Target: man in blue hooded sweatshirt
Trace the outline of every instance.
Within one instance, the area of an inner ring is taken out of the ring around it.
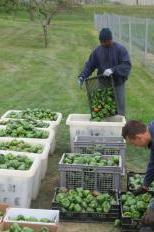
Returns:
[[[126,140],[126,142],[135,146],[142,147],[146,147],[150,149],[150,157],[146,173],[144,180],[143,185],[138,188],[134,194],[137,195],[142,194],[147,192],[150,185],[154,180],[154,121],[153,121],[146,126],[144,123],[134,120],[129,120],[131,121],[127,121],[126,125],[123,127],[122,131],[122,135]],[[144,216],[142,222],[145,224],[154,226],[154,198],[153,198],[150,203],[149,207]]]
[[[127,79],[131,69],[131,64],[129,56],[127,51],[125,47],[122,45],[112,40],[112,33],[109,28],[103,28],[100,32],[99,36],[100,44],[90,55],[89,59],[87,61],[83,70],[80,74],[78,78],[78,82],[80,86],[82,86],[85,80],[92,74],[95,69],[97,69],[97,74],[100,75],[102,74],[102,79],[104,83],[110,81],[111,83],[111,76],[113,76],[113,79],[115,95],[117,102],[117,110],[119,115],[125,115],[125,88],[124,84]]]

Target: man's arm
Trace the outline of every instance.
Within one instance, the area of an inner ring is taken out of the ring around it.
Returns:
[[[98,66],[97,58],[96,55],[96,51],[93,51],[90,55],[88,60],[85,64],[83,71],[80,73],[79,77],[83,77],[83,80],[87,79]]]
[[[154,182],[154,150],[152,150],[151,153],[149,162],[147,168],[146,174],[144,180],[144,185],[143,183],[144,186],[149,187],[152,182],[153,180]]]
[[[114,75],[118,77],[118,76],[123,77],[127,77],[129,75],[131,68],[131,63],[128,52],[127,52],[126,48],[122,47],[121,48],[119,54],[119,64],[115,66],[112,68]]]

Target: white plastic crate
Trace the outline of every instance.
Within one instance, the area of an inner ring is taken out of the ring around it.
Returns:
[[[34,192],[35,194],[38,192],[39,178],[39,173],[38,171],[40,167],[40,159],[36,157],[29,157],[29,158],[34,161],[30,169],[25,171],[18,170],[0,169],[0,202],[3,202],[15,207],[26,207],[26,208],[30,207],[32,196],[34,199]],[[6,152],[0,153],[5,155],[9,153]],[[12,152],[13,155],[18,155],[16,154]],[[26,153],[23,154],[26,155]]]
[[[43,150],[41,153],[38,153],[26,152],[26,155],[29,157],[38,157],[40,160],[41,161],[40,174],[41,179],[43,179],[45,176],[47,168],[48,162],[48,157],[50,150],[50,144],[43,141],[38,141],[34,140],[36,141],[29,139],[21,139],[26,143],[27,143],[31,145],[41,145]],[[0,152],[1,152],[5,151],[4,152],[8,151],[7,152],[19,154],[19,155],[24,153],[25,155],[25,152],[24,151],[20,151],[19,153],[19,151],[11,150],[0,150]],[[14,138],[4,138],[0,137],[0,143],[3,142],[10,142],[14,140]],[[15,140],[22,141],[18,138],[17,140],[15,137]],[[54,132],[53,134],[53,141],[54,139]]]
[[[70,114],[67,119],[66,124],[67,125],[69,125],[70,129],[70,138],[71,150],[73,153],[74,147],[74,140],[76,136],[81,135],[99,136],[112,137],[121,136],[122,128],[125,125],[126,121],[125,117],[123,116],[117,115],[112,117],[106,118],[106,120],[100,122],[90,121],[91,115],[89,114]]]
[[[52,129],[50,129],[49,133],[49,137],[46,139],[29,138],[12,137],[0,137],[0,141],[6,142],[4,141],[11,141],[15,139],[19,141],[20,140],[22,140],[27,143],[34,144],[43,144],[45,146],[46,144],[46,149],[44,151],[42,155],[42,159],[45,161],[41,164],[43,165],[42,172],[42,178],[44,178],[46,172],[47,166],[47,161],[48,163],[47,157],[48,159],[47,155],[52,154],[53,154],[53,153],[55,149],[56,142],[55,135],[55,131]],[[0,126],[0,130],[2,128],[5,128],[5,126]],[[49,146],[49,150],[48,152],[48,148]]]
[[[4,225],[5,229],[9,228],[9,226],[13,223],[17,223],[21,226],[27,226],[36,230],[42,227],[46,227],[50,230],[48,231],[57,231],[58,227],[59,219],[59,210],[52,210],[38,209],[34,209],[16,208],[8,208],[6,214],[4,218]],[[21,215],[22,215],[26,217],[34,217],[37,219],[47,218],[48,219],[52,221],[54,222],[52,223],[37,222],[21,221],[16,221],[14,218],[20,215]]]
[[[41,121],[50,122],[50,126],[49,129],[54,129],[55,131],[56,132],[60,123],[62,119],[62,114],[58,112],[55,112],[57,115],[58,116],[56,121],[49,121],[43,120]],[[9,114],[12,112],[20,112],[23,110],[10,110],[3,114],[1,118],[1,119],[5,119],[8,118],[9,120]]]

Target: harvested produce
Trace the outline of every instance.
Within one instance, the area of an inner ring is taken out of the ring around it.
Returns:
[[[6,232],[35,232],[35,230],[28,227],[23,227],[23,228],[16,223],[15,223],[11,225],[10,228],[10,229],[3,231]],[[38,231],[41,232],[49,232],[49,229],[45,227],[43,227]]]
[[[28,109],[18,112],[12,112],[6,116],[9,118],[22,119],[28,119],[41,120],[45,120],[56,121],[57,119],[57,113],[52,112],[50,109],[38,109],[40,108],[30,109],[28,107]]]
[[[17,140],[15,139],[9,142],[0,142],[0,150],[11,150],[21,152],[25,152],[38,153],[42,153],[43,149],[42,145],[38,144],[39,145],[32,145],[23,141],[24,140]]]
[[[4,169],[19,170],[29,170],[32,165],[33,161],[26,156],[16,156],[12,154],[8,154],[6,155],[0,154],[0,169]]]
[[[84,190],[83,188],[79,188],[68,190],[64,188],[60,188],[58,192],[55,199],[56,203],[58,203],[60,207],[63,212],[69,212],[88,213],[95,213],[93,212],[102,213],[108,213],[113,205],[116,205],[117,203],[113,196],[112,196],[107,193],[102,193],[102,194],[98,192],[92,192],[89,190]]]
[[[121,222],[120,219],[116,219],[114,223],[115,228],[116,227],[120,227],[121,226]]]
[[[92,111],[91,115],[92,115],[91,119],[95,121],[100,121],[106,117],[112,116],[116,114],[116,103],[114,97],[113,91],[111,87],[110,87],[103,89],[99,89],[93,92],[91,98],[91,111]]]
[[[133,193],[129,192],[126,193],[121,196],[122,204],[122,216],[129,217],[133,219],[140,219],[144,214],[152,197],[151,198],[151,194],[147,193],[140,195],[136,196],[135,197]]]
[[[30,216],[28,217],[27,215],[27,217],[22,215],[18,215],[18,216],[14,218],[10,218],[10,220],[19,221],[25,221],[29,222],[27,221],[32,222],[40,222],[49,223],[53,223],[56,221],[52,220],[47,219],[49,218],[44,218],[38,219],[34,217]]]
[[[49,127],[49,123],[41,121],[39,121],[31,119],[26,119],[22,120],[22,124],[26,126],[32,126],[42,128],[47,128]],[[17,124],[19,120],[19,123],[21,120],[20,120],[21,119],[17,120],[13,119],[14,120],[8,119],[10,120],[6,120],[0,121],[0,125],[8,125],[14,123],[12,122],[17,122]]]
[[[4,214],[4,212],[0,211],[0,216],[1,218]]]
[[[133,176],[129,177],[129,182],[128,183],[129,187],[131,190],[135,190],[143,184],[144,177],[145,176],[140,174],[136,174]],[[154,191],[154,182],[152,182],[149,188],[149,190]]]
[[[104,157],[99,153],[94,153],[93,155],[87,154],[89,155],[74,153],[67,153],[65,154],[64,163],[67,164],[76,164],[92,165],[101,166],[99,167],[106,166],[119,166],[119,156],[113,155],[112,157],[108,158]]]
[[[36,138],[40,138],[44,139],[48,137],[49,133],[46,131],[36,129],[34,126],[30,125],[27,123],[25,124],[24,122],[20,121],[12,121],[11,124],[8,124],[5,129],[0,129],[0,137],[4,137],[8,136],[13,137],[19,137]]]

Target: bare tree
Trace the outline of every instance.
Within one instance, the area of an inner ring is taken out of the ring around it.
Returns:
[[[68,9],[72,6],[72,2],[69,1],[71,0],[33,0],[35,4],[37,11],[37,13],[40,19],[42,27],[43,27],[44,39],[45,44],[45,48],[47,48],[48,44],[48,28],[51,22],[51,21],[55,15]]]
[[[30,0],[26,3],[27,5],[27,10],[29,14],[29,16],[31,21],[34,21],[36,12],[36,5],[34,0]]]

